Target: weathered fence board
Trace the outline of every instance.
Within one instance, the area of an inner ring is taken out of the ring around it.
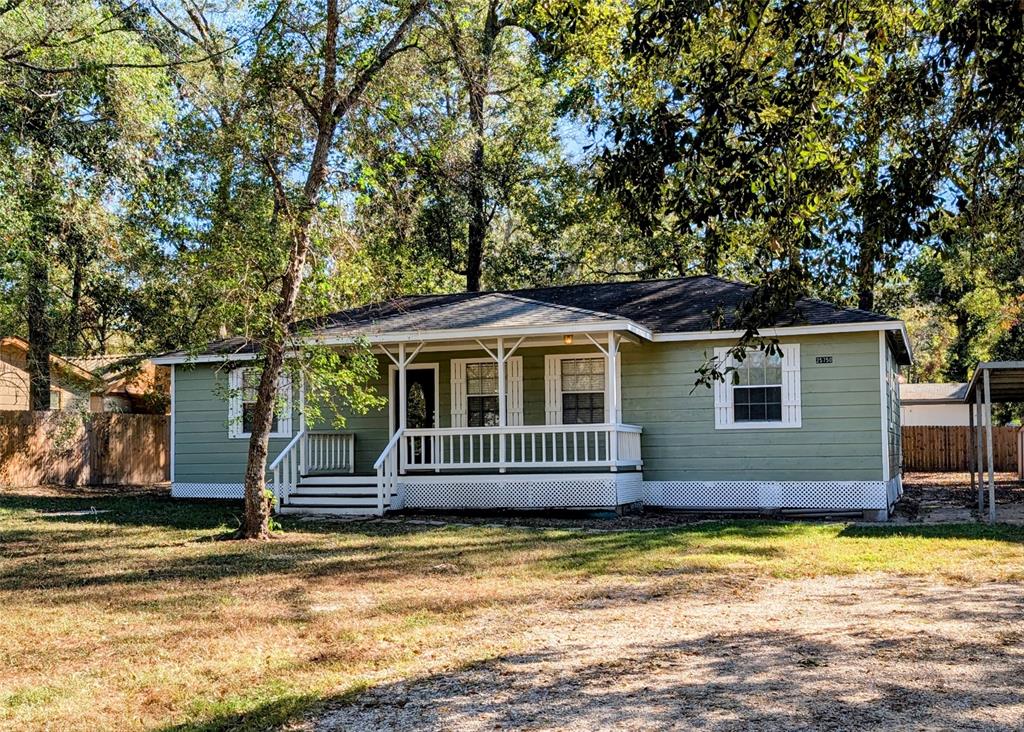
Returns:
[[[169,474],[169,420],[167,416],[102,413],[0,411],[0,485],[18,486],[44,484],[85,485],[141,484],[167,481]]]
[[[902,431],[903,459],[905,471],[944,472],[968,472],[970,465],[971,457],[975,449],[971,436],[970,428],[965,426],[903,426]],[[1008,426],[993,427],[993,446],[996,471],[1016,471],[1018,464],[1017,428]]]

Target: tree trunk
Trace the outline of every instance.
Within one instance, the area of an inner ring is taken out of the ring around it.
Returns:
[[[78,355],[78,345],[81,339],[81,299],[82,295],[86,255],[82,238],[78,232],[74,230],[69,237],[74,260],[72,274],[72,287],[69,312],[66,325],[64,329],[64,355]]]
[[[289,222],[292,245],[270,331],[262,342],[260,363],[262,370],[254,411],[244,485],[245,511],[240,533],[243,538],[260,539],[269,537],[268,522],[271,508],[265,485],[269,437],[278,395],[278,380],[282,371],[287,340],[304,274],[310,241],[310,229],[327,175],[329,158],[338,124],[359,100],[372,79],[395,53],[425,5],[425,0],[417,0],[373,63],[358,73],[350,89],[343,96],[338,93],[336,68],[339,15],[337,0],[327,0],[327,15],[323,55],[322,94],[314,123],[317,131],[315,144],[302,194],[293,217]],[[278,186],[278,196],[284,197],[284,186]]]
[[[53,206],[56,197],[54,169],[54,162],[45,153],[37,163],[31,187],[32,224],[28,239],[26,310],[29,341],[29,350],[27,362],[29,378],[29,408],[35,411],[46,411],[50,409],[50,356],[53,344],[53,336],[49,314],[50,294],[49,268],[50,260],[50,240],[55,231]]]
[[[27,291],[27,313],[29,344],[28,365],[30,388],[29,407],[35,411],[45,411],[50,409],[50,357],[52,342],[48,312],[49,294],[49,283],[48,260],[46,253],[47,241],[34,241],[28,264]],[[37,232],[33,238],[42,236],[43,232]]]
[[[483,253],[486,236],[486,193],[485,170],[484,129],[484,100],[483,95],[470,90],[470,115],[474,138],[468,195],[471,216],[468,228],[467,247],[466,282],[467,291],[475,292],[481,290]]]
[[[456,19],[452,19],[450,42],[466,88],[473,141],[467,196],[470,212],[467,236],[466,291],[480,291],[482,284],[482,271],[488,224],[486,207],[487,195],[485,147],[486,101],[489,93],[491,64],[496,42],[502,26],[498,16],[498,6],[496,0],[490,0],[479,44],[479,58],[473,59],[465,46]]]

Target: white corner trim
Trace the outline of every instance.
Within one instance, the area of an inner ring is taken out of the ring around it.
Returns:
[[[176,413],[176,382],[175,365],[170,365],[170,408],[169,431],[169,479],[173,485],[175,478],[175,433],[176,427],[175,423]]]
[[[879,331],[879,364],[880,398],[881,435],[882,455],[882,480],[887,482],[890,478],[889,444],[888,423],[888,350],[885,331]]]

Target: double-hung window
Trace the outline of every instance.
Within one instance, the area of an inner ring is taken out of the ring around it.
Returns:
[[[233,438],[247,438],[251,435],[261,373],[258,368],[246,367],[232,370],[229,375],[230,394],[229,399],[229,435]],[[283,376],[278,381],[278,404],[272,419],[270,437],[291,437],[291,412],[292,408],[290,380]]]
[[[782,422],[782,357],[776,353],[770,355],[763,351],[752,351],[747,354],[747,358],[736,368],[733,390],[733,413],[735,422]]]
[[[604,358],[574,358],[561,360],[561,390],[562,424],[600,424],[605,422],[605,391],[606,383]]]
[[[451,427],[495,427],[500,425],[498,377],[497,363],[492,359],[479,358],[475,359],[451,359]],[[522,356],[511,356],[506,359],[506,394],[507,426],[523,425],[523,405],[522,394],[523,384]]]
[[[466,363],[466,395],[467,427],[484,427],[497,426],[499,422],[498,376],[496,363],[476,362]]]
[[[715,385],[715,424],[717,429],[776,428],[801,427],[800,360],[799,344],[782,344],[777,354],[759,350],[748,350],[742,361],[728,355],[728,348],[715,349],[718,367],[725,370],[725,380]]]

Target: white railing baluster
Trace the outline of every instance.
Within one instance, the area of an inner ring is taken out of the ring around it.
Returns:
[[[513,468],[517,466],[565,467],[584,466],[618,468],[641,466],[640,427],[629,425],[569,425],[443,428],[437,429],[406,429],[399,439],[395,451],[396,476],[409,469],[441,471],[447,469]],[[339,442],[340,435],[329,435],[330,440],[341,452],[340,462],[348,466],[354,463],[354,444],[350,441]]]

